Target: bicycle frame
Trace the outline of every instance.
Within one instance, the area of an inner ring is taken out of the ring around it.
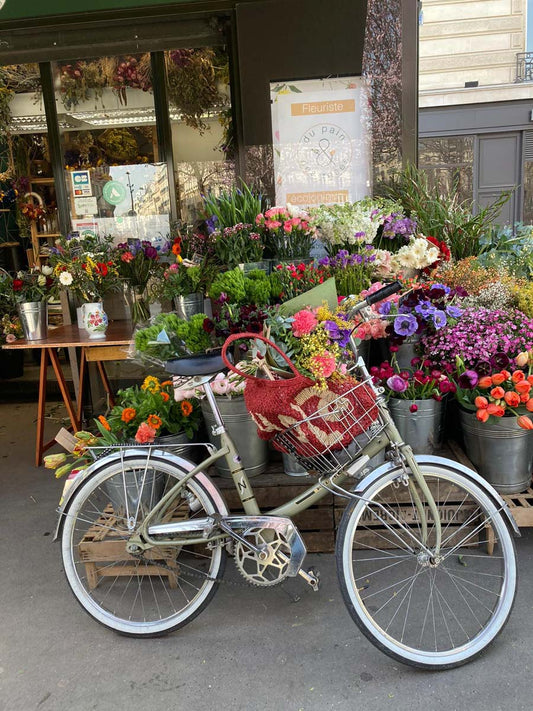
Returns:
[[[351,469],[354,463],[360,462],[360,470],[367,461],[390,445],[396,450],[400,463],[405,463],[404,472],[419,515],[422,535],[422,543],[426,545],[428,534],[428,520],[425,507],[413,482],[413,478],[406,475],[410,471],[423,494],[433,518],[436,541],[434,549],[436,555],[440,553],[441,537],[441,524],[435,500],[424,478],[410,446],[404,443],[393,421],[381,392],[375,388],[378,410],[385,424],[383,432],[364,447],[357,458],[347,464],[346,468],[319,480],[302,493],[277,508],[264,512],[260,510],[251,485],[233,440],[226,431],[209,384],[204,387],[205,394],[215,417],[214,434],[220,435],[221,447],[214,453],[199,464],[175,484],[146,516],[138,531],[129,541],[143,548],[154,546],[168,546],[170,541],[162,538],[154,539],[148,533],[149,526],[156,522],[158,517],[162,516],[187,482],[200,472],[205,470],[220,459],[225,458],[228,465],[244,511],[246,515],[267,515],[292,518],[318,502],[334,489],[340,487],[351,475],[347,470]],[[211,537],[192,538],[188,536],[181,539],[173,538],[170,543],[187,545],[220,539],[227,536],[223,533],[214,533]],[[357,365],[364,379],[371,377],[362,358],[358,358]],[[349,495],[360,498],[354,494]]]

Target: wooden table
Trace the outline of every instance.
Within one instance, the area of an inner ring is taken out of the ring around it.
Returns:
[[[113,395],[103,362],[114,360],[125,360],[128,356],[128,349],[132,341],[132,324],[128,321],[117,321],[109,324],[105,338],[91,340],[88,333],[73,325],[62,326],[49,331],[48,338],[40,341],[30,341],[23,339],[4,345],[3,349],[41,349],[35,461],[36,466],[40,466],[44,452],[54,444],[54,440],[47,443],[43,443],[48,363],[52,364],[73,431],[79,430],[82,414],[85,382],[88,362],[95,362],[105,389],[111,404],[114,404]],[[78,399],[75,407],[72,401],[58,356],[57,349],[77,347],[81,348]]]

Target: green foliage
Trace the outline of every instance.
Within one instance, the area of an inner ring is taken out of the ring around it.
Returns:
[[[175,314],[161,314],[157,317],[152,325],[138,330],[135,334],[135,350],[140,356],[157,362],[161,364],[172,358],[205,351],[211,344],[209,335],[203,328],[204,320],[208,317],[204,314],[196,314],[188,321],[183,320]]]
[[[431,188],[426,174],[413,166],[409,166],[396,175],[392,183],[386,190],[389,197],[400,202],[410,217],[416,219],[419,231],[426,236],[433,236],[448,244],[453,258],[458,260],[471,256],[476,256],[482,252],[484,236],[491,230],[492,223],[500,213],[503,206],[510,198],[510,192],[503,193],[495,202],[473,214],[473,201],[460,201],[457,190],[453,189],[449,194],[440,194],[437,187]]]
[[[533,279],[533,226],[517,223],[513,226],[507,225],[503,227],[495,226],[481,240],[483,253],[478,258],[479,263],[486,267],[493,267],[500,272],[504,270],[516,278]]]
[[[252,270],[244,277],[245,299],[247,303],[259,306],[264,306],[270,303],[271,293],[271,284],[269,278],[263,270]]]
[[[262,204],[263,200],[261,195],[256,195],[242,180],[240,188],[235,187],[230,190],[221,192],[218,196],[209,193],[203,196],[204,202],[204,212],[207,219],[212,218],[216,218],[215,225],[218,231],[241,223],[254,225],[256,216],[262,212]]]
[[[212,299],[216,300],[220,298],[221,294],[225,294],[229,302],[233,304],[243,304],[246,298],[245,279],[243,272],[237,267],[217,276],[210,287],[209,294]]]

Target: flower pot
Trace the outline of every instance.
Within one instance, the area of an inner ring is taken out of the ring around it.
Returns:
[[[412,370],[411,360],[417,356],[415,349],[420,340],[418,336],[413,336],[406,338],[404,342],[398,346],[398,350],[395,354],[397,363],[400,370]]]
[[[43,340],[47,338],[47,302],[25,302],[18,304],[18,310],[22,325],[25,339],[33,341]]]
[[[108,325],[108,318],[106,314],[103,310],[101,302],[86,303],[82,307],[84,328],[89,334],[89,340],[105,339],[105,335]]]
[[[191,441],[183,431],[178,433],[165,435],[154,438],[154,444],[158,444],[165,445],[165,450],[182,457],[186,459],[191,459],[191,453],[194,448],[189,445]]]
[[[412,401],[407,399],[391,398],[388,403],[392,417],[404,441],[411,446],[415,454],[432,454],[441,446],[444,427],[444,401],[437,401],[433,399],[417,400]],[[413,414],[409,409],[413,403],[419,408]]]
[[[189,320],[194,314],[203,313],[204,303],[204,297],[202,293],[193,293],[186,296],[181,296],[175,297],[174,302],[176,312],[179,317],[185,320]]]
[[[259,438],[256,426],[247,409],[242,396],[234,398],[217,397],[217,404],[228,432],[235,444],[241,456],[243,465],[249,477],[258,475],[265,471],[267,466],[268,454],[267,442]],[[220,437],[212,434],[212,428],[216,423],[210,407],[206,400],[201,400],[201,407],[204,419],[206,423],[209,441],[217,447],[220,447]],[[231,472],[226,461],[222,458],[215,465],[220,476],[230,478]]]
[[[283,468],[286,475],[296,477],[309,476],[307,471],[295,458],[290,455],[286,453],[282,453]]]
[[[82,304],[78,307],[76,307],[76,312],[77,324],[79,331],[86,331],[84,320],[84,304]],[[101,310],[104,310],[103,302],[94,302],[99,305]]]
[[[533,432],[520,428],[515,417],[490,418],[486,423],[479,422],[474,413],[460,410],[460,419],[464,440],[465,452],[479,472],[499,492],[505,494],[517,493],[527,489],[531,482],[531,474],[533,466]]]
[[[6,380],[21,377],[24,372],[24,350],[0,350],[0,380]]]
[[[115,512],[122,511],[128,511],[131,515],[135,513],[139,504],[147,511],[153,507],[162,497],[166,481],[166,475],[162,472],[153,472],[149,468],[146,472],[142,469],[133,471],[124,471],[122,475],[119,474],[107,480],[103,485]]]

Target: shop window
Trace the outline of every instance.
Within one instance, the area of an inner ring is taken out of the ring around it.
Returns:
[[[459,201],[472,200],[473,194],[474,136],[469,136],[425,138],[419,140],[419,167],[427,174],[430,186],[437,189],[441,193],[449,193],[456,190]]]
[[[166,163],[159,162],[150,53],[58,62],[54,67],[57,112],[61,134],[62,157],[73,230],[81,233],[111,234],[118,242],[128,238],[149,239],[156,244],[166,242],[170,233],[170,202]]]
[[[0,244],[16,242],[26,249],[29,263],[38,263],[45,258],[57,232],[57,206],[48,144],[46,119],[43,104],[39,68],[37,64],[19,64],[0,67],[0,194]]]
[[[225,46],[177,49],[165,52],[166,75],[171,125],[178,216],[182,223],[193,224],[202,219],[202,195],[208,192],[218,193],[231,187],[235,182],[235,160],[236,144],[233,127],[231,101],[229,86],[229,60]]]

